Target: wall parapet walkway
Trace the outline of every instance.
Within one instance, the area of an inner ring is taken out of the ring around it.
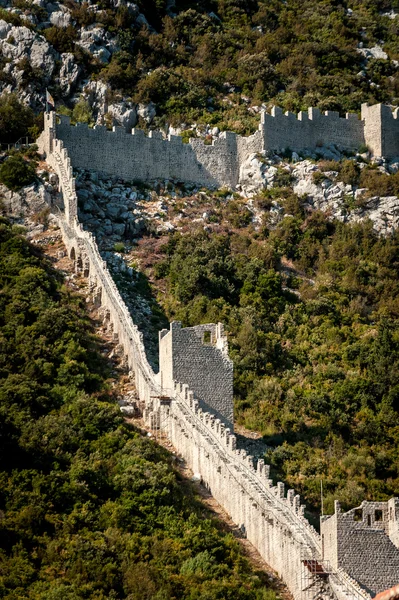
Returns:
[[[154,372],[147,360],[142,335],[135,324],[99,251],[94,236],[85,230],[78,221],[76,195],[71,163],[67,151],[56,137],[55,115],[46,115],[46,128],[39,141],[39,149],[58,176],[59,184],[64,200],[65,211],[57,216],[69,256],[75,260],[76,267],[89,279],[90,294],[103,312],[104,319],[123,350],[134,377],[138,396],[144,407],[144,416],[152,426],[163,430],[194,472],[200,474],[203,482],[244,532],[266,561],[285,581],[296,600],[330,599],[345,600],[370,600],[370,595],[345,573],[339,570],[331,571],[323,560],[321,537],[306,519],[300,498],[292,489],[285,493],[284,483],[280,482],[275,486],[270,478],[270,467],[259,459],[255,468],[254,458],[236,447],[236,437],[224,423],[209,412],[204,411],[188,386],[175,382],[172,389],[161,388],[159,375]],[[324,572],[323,576],[315,575],[310,582],[308,565],[312,560]]]
[[[115,127],[110,132],[105,126],[97,125],[92,128],[82,122],[72,127],[69,117],[61,115],[56,119],[54,113],[45,115],[45,128],[51,130],[50,150],[62,154],[66,148],[74,166],[106,173],[132,180],[148,181],[158,179],[184,181],[207,187],[214,187],[246,185],[245,167],[252,158],[267,152],[279,152],[288,149],[299,152],[306,151],[316,152],[322,146],[334,145],[343,151],[355,151],[366,144],[374,155],[389,158],[399,157],[399,122],[397,110],[393,112],[389,106],[378,104],[370,107],[364,103],[361,110],[361,118],[356,114],[348,113],[343,119],[338,112],[329,111],[322,112],[316,108],[310,108],[297,114],[282,111],[280,107],[273,107],[270,113],[262,112],[258,129],[253,135],[243,136],[227,131],[222,133],[210,144],[205,144],[203,139],[191,138],[187,144],[178,136],[169,135],[166,139],[161,131],[150,131],[147,136],[144,131],[135,129],[128,133],[123,127]]]

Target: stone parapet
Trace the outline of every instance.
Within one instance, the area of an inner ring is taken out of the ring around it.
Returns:
[[[279,107],[273,107],[270,114],[263,111],[258,131],[254,134],[246,137],[230,132],[223,132],[209,145],[199,138],[191,138],[186,145],[180,136],[165,136],[159,131],[150,131],[148,136],[141,130],[133,129],[130,134],[122,127],[114,127],[110,132],[106,127],[97,125],[93,128],[81,123],[71,127],[70,118],[62,115],[57,118],[53,112],[45,115],[45,131],[39,143],[45,149],[47,154],[55,138],[63,143],[74,166],[111,174],[130,180],[149,181],[159,179],[181,181],[209,187],[235,186],[245,183],[245,164],[250,156],[289,149],[295,151],[315,151],[322,146],[334,145],[343,150],[354,151],[366,143],[374,155],[391,158],[399,155],[399,123],[397,110],[392,112],[389,106],[380,104],[369,107],[366,103],[362,108],[361,119],[355,114],[348,113],[343,119],[337,112],[331,111],[320,112],[317,108],[309,108],[307,112],[300,111],[297,115],[288,111],[284,113]]]
[[[58,175],[60,189],[64,198],[65,212],[58,215],[63,238],[70,257],[75,261],[76,269],[89,279],[93,299],[102,310],[105,322],[122,348],[134,377],[138,395],[143,407],[144,418],[154,428],[163,430],[194,472],[198,473],[215,498],[227,511],[272,568],[276,570],[288,586],[296,600],[311,600],[315,597],[342,600],[370,600],[370,595],[353,581],[349,574],[337,568],[330,572],[324,562],[322,539],[305,517],[300,498],[292,489],[286,492],[282,481],[274,486],[270,476],[270,467],[261,460],[257,461],[245,451],[237,449],[236,437],[232,431],[233,420],[228,404],[222,405],[226,398],[230,401],[231,362],[228,356],[226,336],[221,325],[210,324],[184,329],[177,323],[171,323],[171,332],[163,331],[160,335],[160,346],[172,355],[161,357],[167,381],[162,381],[162,371],[156,375],[147,361],[142,335],[135,324],[114,282],[105,262],[100,256],[94,236],[83,229],[77,218],[76,194],[68,143],[56,137],[55,115],[45,115],[45,129],[39,141],[39,148]],[[186,343],[191,345],[192,358],[199,359],[194,370],[176,376],[183,381],[176,381],[173,377],[174,351],[178,360],[182,359]],[[124,131],[98,133],[82,126],[74,128],[63,124],[71,130],[84,131],[88,138],[92,135],[108,136],[112,139],[125,140],[127,135]],[[136,131],[133,138],[184,147],[179,140],[163,141],[155,134],[148,138]],[[317,564],[328,577],[315,575],[309,588],[309,564]],[[207,378],[206,363],[209,358],[212,367],[208,383],[196,387],[195,369],[201,383]],[[236,143],[231,135],[226,135],[219,141],[233,149]],[[220,366],[223,383],[221,396],[215,366]],[[390,503],[389,508],[397,515],[397,505]],[[204,337],[209,332],[209,353]],[[251,141],[258,144],[259,135],[255,134]],[[177,346],[173,347],[173,339],[177,340]]]

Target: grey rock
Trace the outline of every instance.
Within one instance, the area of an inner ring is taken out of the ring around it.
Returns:
[[[10,24],[3,20],[0,20],[0,40],[3,40],[7,38],[8,36],[8,34],[12,27]]]
[[[120,205],[112,203],[108,203],[106,207],[106,213],[112,218],[110,219],[114,219],[118,217],[121,211],[121,209]]]
[[[147,123],[151,123],[152,121],[156,115],[156,109],[155,105],[151,102],[147,105],[143,104],[139,104],[138,109],[137,111],[139,116],[144,119]]]
[[[125,224],[123,223],[113,223],[112,228],[113,234],[114,234],[121,237],[122,236],[124,235],[125,231]]]
[[[78,199],[85,200],[89,199],[90,195],[87,189],[82,188],[77,190]]]
[[[134,406],[130,406],[128,405],[126,406],[120,406],[120,410],[124,416],[132,417],[136,414],[136,410]]]
[[[102,46],[96,48],[93,52],[93,56],[97,58],[102,62],[106,64],[107,63],[108,63],[111,57],[111,52],[106,48]]]
[[[113,124],[125,127],[127,131],[131,132],[131,130],[137,123],[137,112],[135,106],[128,102],[123,101],[118,103],[114,104],[108,106],[108,113],[111,114],[113,120]]]
[[[72,53],[62,53],[61,56],[61,64],[59,78],[61,91],[64,98],[70,96],[71,92],[76,86],[77,81],[81,72],[81,68],[75,63],[74,56]]]
[[[104,235],[111,236],[113,232],[112,224],[104,224],[103,227]]]
[[[4,21],[0,21],[0,37],[5,34],[8,37],[0,40],[0,51],[5,58],[9,58],[14,64],[23,58],[27,58],[32,68],[40,69],[43,73],[44,82],[50,81],[55,69],[55,61],[59,56],[43,37],[33,32],[25,26],[14,26],[9,29],[4,25]],[[12,44],[7,42],[10,38],[14,40]]]
[[[56,11],[52,12],[50,16],[50,20],[51,24],[60,28],[66,28],[71,22],[71,16],[68,10],[64,6],[60,6],[61,10]]]
[[[103,114],[106,112],[106,103],[107,85],[100,81],[91,81],[83,88],[82,92],[82,96],[86,99],[93,111]],[[109,179],[109,177],[104,174],[105,179]]]
[[[383,51],[382,47],[377,45],[371,48],[366,48],[360,47],[361,42],[360,41],[358,49],[357,47],[357,52],[366,58],[366,60],[374,58],[375,59],[380,59],[384,60],[388,59],[388,54],[384,51]]]

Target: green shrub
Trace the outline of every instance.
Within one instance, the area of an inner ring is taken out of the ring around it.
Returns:
[[[291,172],[281,167],[278,167],[278,171],[275,176],[273,182],[273,186],[275,187],[282,188],[290,186],[292,182],[292,177]]]
[[[319,171],[315,171],[312,175],[312,180],[315,185],[320,185],[325,179],[326,181],[326,177],[323,172]]]
[[[114,245],[114,251],[120,253],[124,253],[125,251],[125,247],[124,243],[120,242],[116,242]]]
[[[16,94],[7,94],[7,93],[0,96],[0,141],[7,143],[14,143],[21,137],[27,135],[29,128],[33,127],[35,123],[34,113],[31,109],[20,102]]]
[[[17,27],[20,26],[25,25],[25,23],[19,15],[15,13],[9,11],[3,8],[0,8],[0,19],[5,21],[10,24]]]
[[[192,130],[185,130],[181,132],[180,135],[182,138],[183,143],[189,143],[190,138],[195,138],[197,137],[195,132]]]
[[[253,215],[251,211],[244,205],[236,201],[229,201],[226,208],[226,217],[233,227],[239,228],[246,227],[251,223]]]
[[[92,110],[88,102],[84,98],[80,98],[76,105],[73,108],[71,117],[73,122],[79,122],[88,124],[92,122],[93,116]]]
[[[15,191],[26,185],[30,184],[34,181],[36,176],[35,171],[31,164],[26,161],[21,156],[17,155],[18,156],[11,156],[0,166],[0,181],[11,190]]]
[[[353,185],[357,185],[359,183],[360,171],[359,165],[355,161],[351,160],[346,160],[341,163],[339,171],[340,171],[340,180],[347,184]]]
[[[376,167],[372,166],[371,167],[367,167],[362,170],[360,175],[359,182],[360,187],[368,188],[368,196],[378,195],[380,196],[399,195],[399,173],[397,173],[390,175],[380,172]]]
[[[324,161],[320,161],[318,165],[320,170],[323,172],[330,171],[338,171],[339,169],[339,162],[334,160],[322,160]]]
[[[43,34],[46,39],[58,52],[62,53],[69,52],[73,52],[75,44],[77,37],[77,33],[76,29],[71,25],[67,26],[69,27],[63,28],[53,26],[43,31]]]

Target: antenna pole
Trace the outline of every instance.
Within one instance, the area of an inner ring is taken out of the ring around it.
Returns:
[[[323,483],[322,478],[320,483],[321,491],[321,516],[325,515],[324,514],[323,496]]]

